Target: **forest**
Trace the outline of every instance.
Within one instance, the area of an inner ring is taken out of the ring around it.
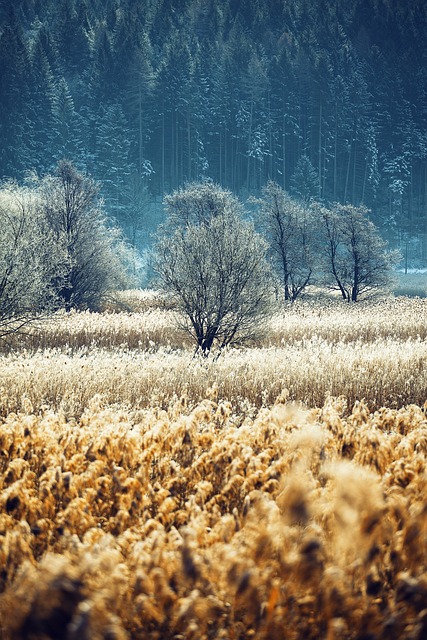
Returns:
[[[107,213],[118,221],[133,245],[144,249],[163,214],[161,205],[164,195],[192,181],[209,178],[242,198],[258,195],[270,179],[295,196],[308,196],[323,202],[366,206],[385,239],[403,252],[408,266],[419,267],[427,263],[427,5],[421,0],[195,0],[22,0],[0,4],[0,178],[23,180],[30,171],[42,176],[65,157],[100,183]]]

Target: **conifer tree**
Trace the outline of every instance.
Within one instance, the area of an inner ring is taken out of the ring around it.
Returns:
[[[320,184],[319,177],[308,156],[302,155],[298,161],[295,171],[291,179],[291,193],[306,204],[313,200],[318,200],[320,196]]]

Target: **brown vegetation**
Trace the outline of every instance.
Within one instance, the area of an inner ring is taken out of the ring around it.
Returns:
[[[383,307],[363,307],[369,339],[364,344],[358,312],[348,308],[328,331],[324,321],[334,315],[303,305],[288,312],[281,329],[276,318],[270,334],[272,345],[259,349],[227,353],[215,362],[192,362],[189,351],[155,344],[146,347],[99,350],[86,332],[88,344],[71,347],[5,355],[0,361],[2,410],[0,429],[0,636],[2,640],[59,639],[195,639],[404,638],[410,640],[427,636],[426,474],[427,428],[422,396],[424,337],[418,337],[411,305],[421,301],[382,302],[389,307],[388,336],[381,340]],[[328,396],[327,383],[307,407],[295,400],[298,356],[305,364],[306,392],[316,381],[322,348],[325,352],[324,377],[335,375],[337,399]],[[381,380],[383,408],[351,399]],[[94,334],[106,317],[76,313],[63,322],[89,323]],[[417,405],[406,402],[409,391],[401,381],[411,373]],[[362,373],[354,366],[364,354],[366,386],[361,389]],[[289,336],[289,345],[278,346],[279,334]],[[402,385],[400,399],[387,392]],[[308,335],[319,315],[318,334]],[[126,324],[123,314],[106,318]],[[307,338],[291,340],[305,328]],[[392,380],[387,388],[385,371]]]

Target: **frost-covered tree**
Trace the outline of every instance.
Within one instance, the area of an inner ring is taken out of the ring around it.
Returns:
[[[315,251],[316,222],[312,210],[308,207],[290,197],[278,184],[270,181],[264,189],[261,204],[261,209],[264,228],[269,243],[273,263],[280,276],[285,300],[295,300],[313,280],[315,271],[316,249]]]
[[[339,291],[344,300],[355,302],[362,296],[390,285],[392,271],[399,258],[398,252],[387,250],[387,244],[381,237],[378,230],[368,217],[368,210],[364,207],[355,207],[351,205],[334,204],[331,209],[321,208],[320,213],[323,222],[324,234],[323,266],[326,282],[331,288]]]
[[[221,214],[228,210],[240,211],[240,205],[238,201],[230,192],[219,187],[208,181],[191,183],[180,189],[165,197],[164,202],[167,209],[168,216],[167,227],[186,227],[190,225],[199,225],[207,222],[212,218]]]
[[[66,256],[61,246],[56,243],[41,211],[39,194],[26,187],[20,187],[15,183],[9,182],[2,185],[0,191],[0,338],[22,330],[30,323],[39,318],[40,314],[51,310],[57,303],[57,286],[65,276]]]
[[[61,161],[53,175],[47,175],[37,183],[37,188],[41,198],[44,216],[57,244],[67,255],[67,270],[58,292],[61,303],[68,310],[72,308],[97,309],[104,298],[117,289],[125,287],[129,284],[129,268],[135,263],[131,250],[124,241],[119,230],[109,225],[98,196],[99,186],[92,178],[79,172],[70,161]]]
[[[55,175],[48,175],[41,179],[34,177],[24,187],[12,182],[4,182],[0,189],[0,338],[21,330],[30,323],[60,307],[97,309],[103,299],[117,289],[127,286],[131,283],[130,273],[135,263],[133,253],[123,240],[119,231],[109,226],[97,196],[98,187],[94,181],[78,172],[69,162],[62,161],[59,165]]]
[[[214,345],[221,349],[231,344],[241,343],[255,337],[259,332],[269,310],[271,286],[271,277],[265,256],[267,245],[255,230],[253,224],[242,219],[240,202],[228,192],[213,184],[191,184],[187,189],[171,195],[166,201],[169,216],[156,245],[153,262],[160,289],[174,301],[181,315],[181,325],[196,341],[198,350],[207,357]]]

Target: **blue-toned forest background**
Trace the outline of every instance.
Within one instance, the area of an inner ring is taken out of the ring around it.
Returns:
[[[257,194],[270,178],[295,195],[307,188],[317,200],[366,205],[385,238],[404,252],[413,267],[427,264],[427,6],[423,0],[239,0],[22,0],[0,2],[0,178],[24,179],[26,172],[49,173],[60,159],[66,157],[101,183],[107,213],[118,220],[131,242],[143,250],[162,216],[162,196],[191,181],[208,177],[242,197]]]

